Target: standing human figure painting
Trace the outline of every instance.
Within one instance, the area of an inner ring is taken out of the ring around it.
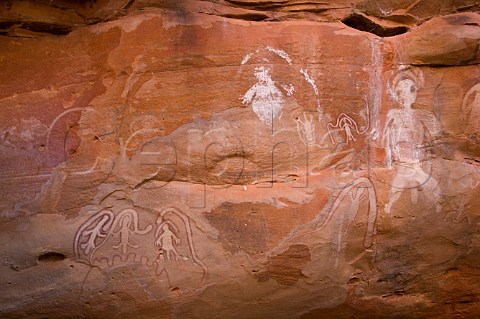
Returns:
[[[417,91],[423,87],[424,81],[422,70],[417,69],[401,69],[390,83],[390,93],[392,97],[398,104],[399,108],[392,109],[388,112],[384,131],[383,142],[386,152],[387,167],[396,170],[389,193],[389,200],[385,207],[385,212],[390,213],[393,205],[400,197],[405,190],[410,190],[411,200],[413,204],[417,203],[419,190],[423,190],[425,194],[432,196],[435,202],[436,212],[441,210],[440,200],[441,192],[438,183],[431,174],[431,170],[427,173],[422,165],[428,157],[425,151],[432,147],[436,137],[440,132],[440,125],[433,113],[423,110],[412,108],[417,99]]]
[[[243,104],[247,105],[251,103],[253,110],[262,122],[272,128],[273,124],[273,120],[281,116],[284,103],[284,99],[282,91],[275,84],[270,75],[270,69],[264,66],[255,68],[254,74],[258,82],[252,86],[244,95],[242,101]]]

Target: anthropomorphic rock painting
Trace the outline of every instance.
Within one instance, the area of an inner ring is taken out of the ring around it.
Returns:
[[[185,215],[182,211],[176,208],[169,208],[161,211],[159,216],[156,221],[157,227],[155,233],[155,246],[159,248],[159,252],[155,262],[156,266],[156,273],[160,274],[166,270],[172,262],[191,262],[200,267],[203,273],[202,280],[205,280],[208,270],[206,266],[198,256],[194,245],[192,229],[189,217]]]
[[[271,128],[273,124],[273,120],[281,116],[284,103],[284,99],[282,91],[277,87],[275,81],[272,80],[270,73],[270,69],[264,66],[255,68],[255,76],[258,82],[252,86],[245,94],[243,98],[243,104],[247,105],[251,103],[253,110],[257,115],[260,120]]]
[[[410,190],[412,203],[416,203],[418,199],[418,192],[420,188],[433,197],[436,204],[436,211],[440,212],[441,208],[439,201],[441,193],[438,183],[430,172],[426,172],[423,165],[428,156],[429,149],[433,147],[440,132],[439,122],[431,112],[412,108],[417,98],[417,91],[423,87],[424,79],[422,71],[418,69],[401,69],[391,82],[390,93],[393,99],[398,103],[398,107],[388,111],[384,132],[384,145],[386,152],[387,167],[395,169],[395,175],[391,184],[388,202],[385,206],[385,212],[390,213],[394,204],[400,197],[405,190]]]
[[[139,226],[138,215],[136,211],[132,209],[125,209],[116,218],[114,227],[112,229],[112,235],[119,237],[120,241],[117,245],[111,247],[115,249],[120,249],[124,255],[127,254],[128,247],[134,248],[138,248],[138,245],[132,242],[130,239],[131,234],[143,235],[147,233],[152,229],[152,225],[147,225],[144,229],[140,229]]]
[[[336,143],[333,136],[335,131],[343,131],[345,135],[345,139],[347,144],[353,142],[357,140],[353,133],[359,134],[363,134],[367,132],[369,128],[368,124],[364,129],[360,130],[355,120],[348,115],[344,113],[339,115],[335,124],[328,123],[327,127],[332,144]],[[368,106],[367,108],[367,115],[368,113]]]

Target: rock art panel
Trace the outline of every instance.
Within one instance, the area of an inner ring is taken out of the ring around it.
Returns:
[[[419,318],[476,317],[480,312],[475,265],[480,262],[479,209],[480,176],[478,134],[480,90],[477,64],[478,16],[475,3],[444,4],[440,11],[428,11],[425,1],[406,3],[356,1],[333,4],[256,1],[217,2],[188,0],[181,3],[137,1],[127,3],[95,2],[89,7],[58,2],[51,9],[47,3],[24,6],[28,24],[12,25],[21,5],[16,2],[0,10],[9,14],[0,33],[0,107],[0,164],[2,168],[0,211],[0,318],[126,317],[167,318],[393,318],[415,316]],[[35,20],[43,8],[75,18],[75,23],[48,18],[56,24],[49,31]],[[469,11],[436,17],[453,11]]]

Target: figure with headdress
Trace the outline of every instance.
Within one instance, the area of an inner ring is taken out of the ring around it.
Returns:
[[[392,205],[398,200],[405,189],[410,189],[412,202],[416,203],[418,196],[418,187],[426,190],[428,194],[432,194],[436,203],[436,211],[439,212],[441,208],[439,201],[441,192],[437,182],[432,176],[424,171],[422,163],[425,158],[425,150],[433,146],[434,138],[440,133],[440,126],[438,121],[432,113],[423,110],[413,109],[412,105],[416,102],[418,89],[423,86],[424,80],[421,70],[402,69],[393,80],[390,87],[390,94],[400,107],[390,110],[387,115],[383,141],[386,151],[386,160],[388,169],[394,167],[396,172],[389,195],[389,201],[385,206],[385,212],[390,213]]]
[[[262,66],[255,68],[254,74],[257,79],[257,83],[252,86],[244,95],[242,101],[243,104],[247,105],[251,103],[253,110],[261,121],[266,124],[271,128],[273,124],[273,120],[281,115],[282,109],[283,109],[284,99],[282,92],[276,85],[270,75],[270,69],[266,67]]]

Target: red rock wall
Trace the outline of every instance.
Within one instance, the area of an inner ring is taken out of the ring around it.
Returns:
[[[474,318],[480,315],[479,264],[480,117],[480,18],[475,1],[455,1],[429,6],[424,2],[337,1],[333,4],[287,1],[127,1],[92,2],[8,2],[1,8],[0,65],[0,161],[2,170],[0,212],[0,288],[1,318]]]

